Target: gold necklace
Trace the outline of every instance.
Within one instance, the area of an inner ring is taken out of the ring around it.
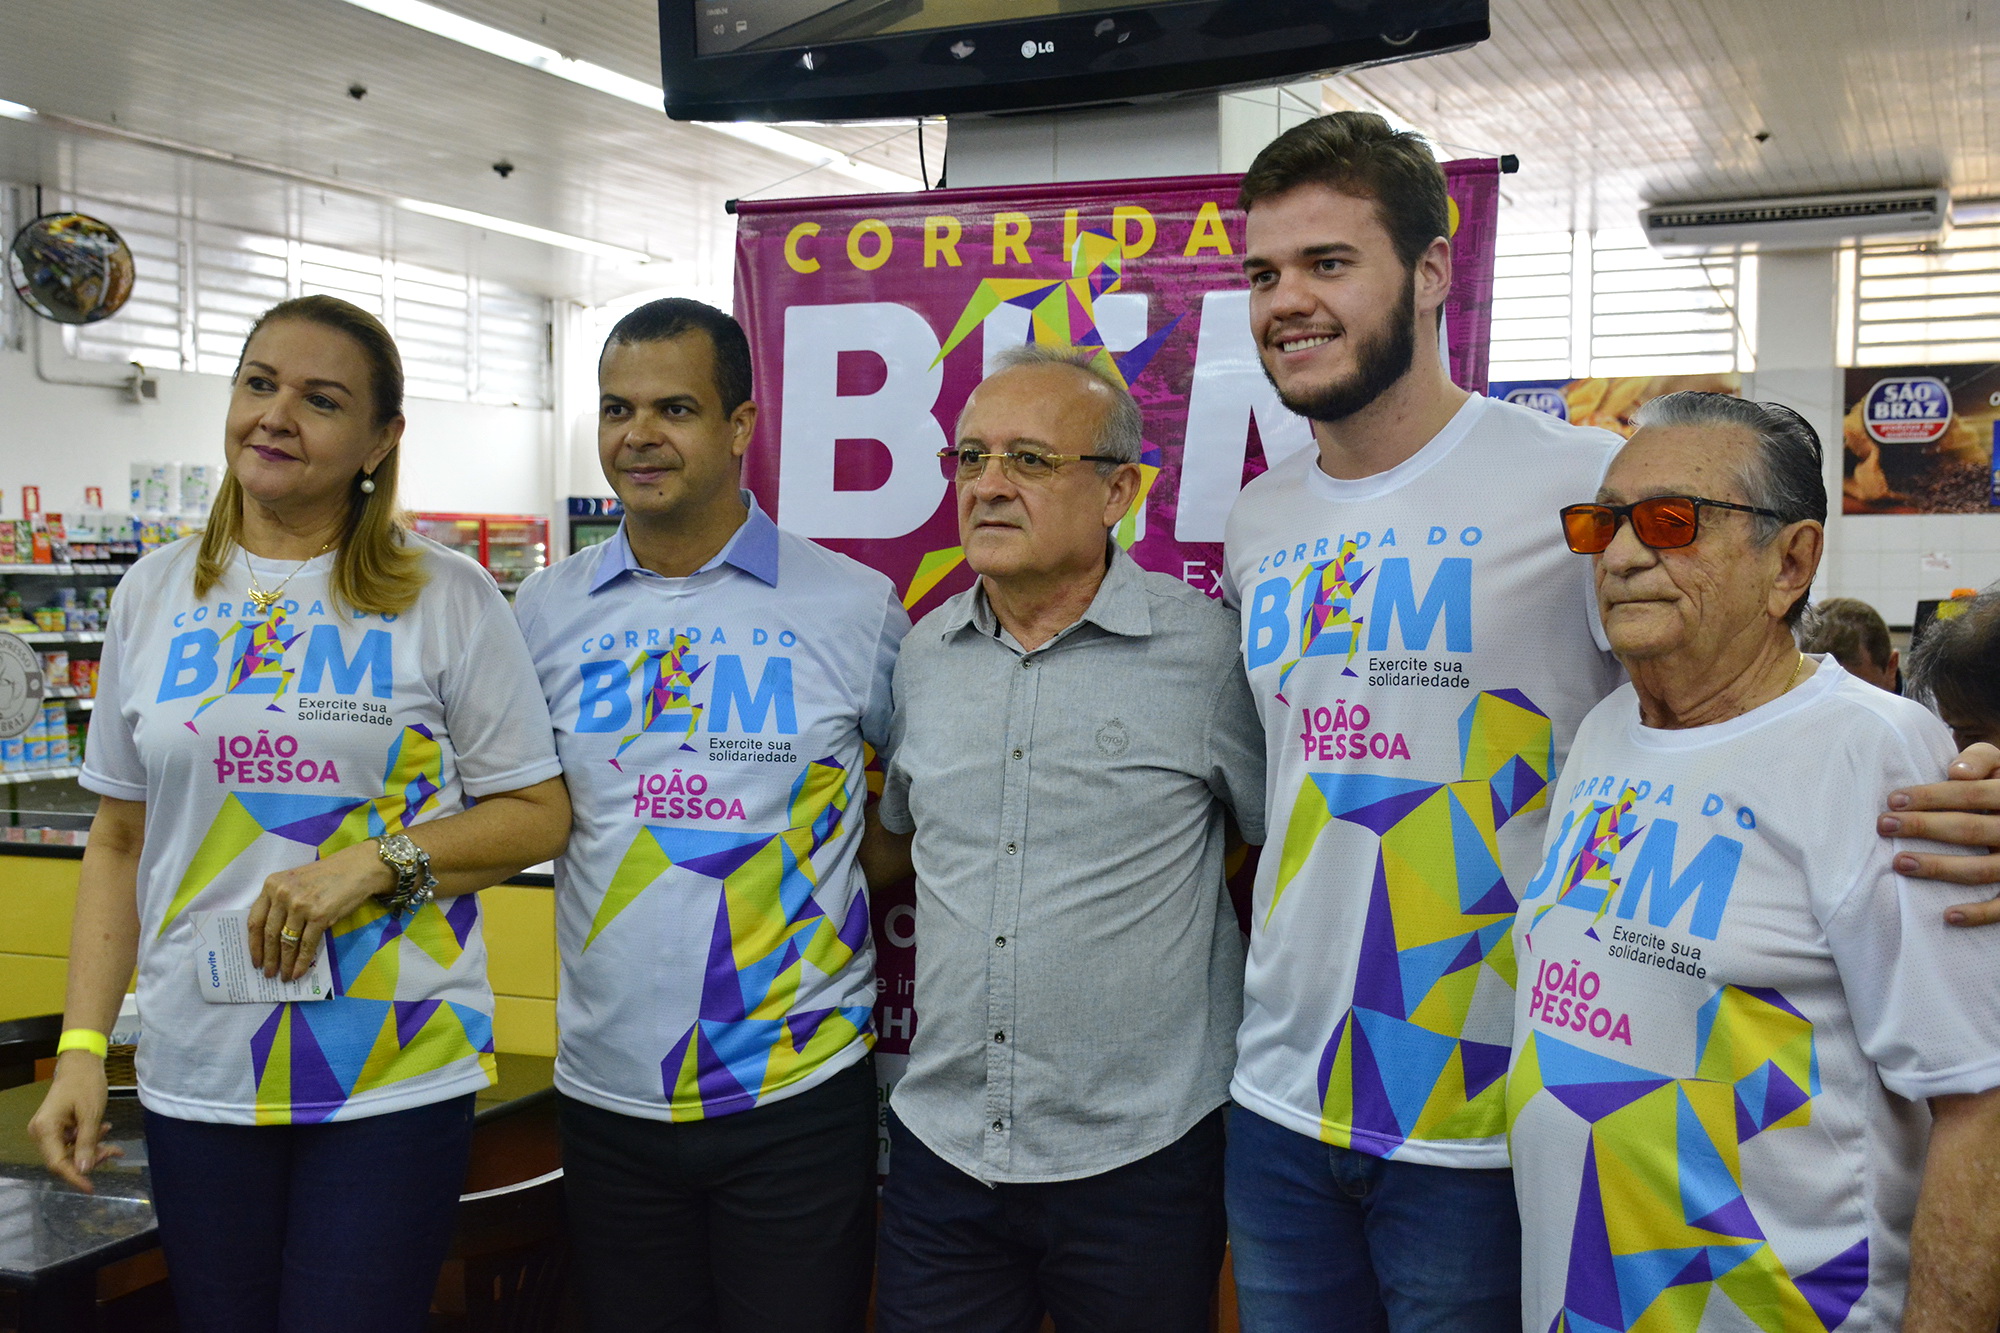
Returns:
[[[1806,658],[1802,651],[1798,656],[1794,669],[1785,688],[1781,693],[1781,697],[1795,687],[1799,680]]]
[[[332,548],[335,543],[330,540],[327,544],[293,569],[276,588],[266,591],[258,584],[253,568],[250,564],[247,551],[238,546],[243,556],[249,586],[247,595],[260,615],[267,615],[282,595],[287,585],[305,565]]]

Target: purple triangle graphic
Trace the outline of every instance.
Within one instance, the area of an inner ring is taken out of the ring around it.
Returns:
[[[1769,1067],[1765,1104],[1759,1127],[1767,1128],[1807,1103],[1811,1098],[1773,1062]]]
[[[438,998],[414,1002],[394,1001],[394,1007],[398,1045],[407,1048],[418,1035],[440,1004]]]
[[[1383,836],[1422,804],[1437,794],[1438,787],[1428,785],[1414,791],[1393,795],[1347,811],[1337,817],[1369,829],[1379,836]]]
[[[290,1090],[293,1124],[315,1123],[329,1119],[339,1110],[347,1095],[333,1072],[308,1024],[293,1013],[291,1024]],[[324,1003],[341,1004],[347,1001],[333,1000]]]
[[[746,1090],[709,1042],[705,1028],[699,1025],[695,1035],[698,1073],[697,1080],[705,1115],[712,1117],[729,1114],[749,1109],[755,1104],[755,1097]]]
[[[476,894],[463,894],[452,898],[444,913],[445,919],[450,926],[461,948],[465,947],[468,937],[479,919]]]
[[[1114,356],[1114,360],[1128,385],[1135,381],[1144,371],[1186,315],[1177,316],[1164,327],[1125,353]]]
[[[741,1021],[747,1017],[734,951],[726,894],[718,893],[715,923],[713,927],[699,1010],[699,1019],[726,1023]]]
[[[786,1019],[791,1032],[794,1049],[803,1050],[826,1020],[835,1011],[831,1009],[822,1009],[791,1013]]]
[[[1404,1135],[1384,1085],[1378,1065],[1364,1028],[1357,1022],[1353,1025],[1351,1063],[1353,1082],[1352,1096],[1354,1125],[1388,1141],[1400,1144]]]
[[[1511,1052],[1509,1047],[1461,1039],[1459,1048],[1465,1083],[1465,1096],[1468,1101],[1506,1075]]]
[[[1764,1234],[1751,1212],[1746,1199],[1739,1195],[1701,1218],[1691,1220],[1690,1226],[1730,1237],[1764,1239]]]
[[[268,1017],[258,1028],[252,1037],[251,1050],[256,1081],[262,1082],[279,1025],[285,1012],[284,1006],[280,1005],[274,1007]]]
[[[870,926],[869,904],[867,893],[858,891],[851,900],[847,918],[838,932],[838,938],[852,951],[859,951],[869,938]]]
[[[1447,975],[1471,966],[1475,966],[1484,960],[1485,952],[1479,933],[1474,931],[1464,937],[1464,944],[1444,971]]]
[[[1846,1320],[1855,1303],[1867,1288],[1869,1269],[1868,1239],[1864,1238],[1824,1264],[1798,1277],[1794,1284],[1817,1314],[1826,1329],[1833,1330]]]
[[[1386,882],[1386,872],[1382,856],[1379,850],[1359,954],[1353,1000],[1354,1007],[1369,1009],[1399,1019],[1406,1018],[1394,922]]]
[[[1713,1281],[1713,1274],[1708,1252],[1705,1248],[1696,1253],[1689,1261],[1668,1283],[1668,1287]]]
[[[1746,986],[1740,988],[1743,992],[1761,1000],[1801,1020],[1806,1021],[1803,1014],[1777,990],[1772,988]]]
[[[1737,1134],[1739,1144],[1747,1142],[1761,1132],[1761,1128],[1745,1103],[1740,1090],[1733,1095]]]
[[[680,867],[703,876],[720,880],[735,872],[767,846],[771,840],[767,837],[751,841],[741,845],[678,862]]]
[[[1504,878],[1500,878],[1465,911],[1467,915],[1487,914],[1492,915],[1505,915],[1514,913],[1518,908],[1518,904]]]
[[[1594,1140],[1587,1147],[1572,1237],[1564,1302],[1565,1308],[1610,1328],[1622,1328],[1624,1323],[1595,1158]]]
[[[1665,1085],[1671,1080],[1663,1079],[1556,1085],[1547,1085],[1546,1090],[1561,1103],[1586,1120],[1594,1123]]]

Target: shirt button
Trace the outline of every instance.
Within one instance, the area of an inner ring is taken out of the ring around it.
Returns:
[[[996,937],[995,944],[995,948],[1005,948],[1008,942],[1005,936]]]
[[[1031,658],[1024,657],[1021,664],[1024,669],[1031,668],[1034,664],[1033,659]]]
[[[1012,753],[1012,758],[1016,760],[1022,759],[1024,754],[1023,750],[1016,748]]]
[[[1006,854],[1013,855],[1017,854],[1017,843],[1010,842],[1006,846]]]
[[[1006,1039],[1006,1035],[1003,1030],[1002,1032],[996,1032],[993,1039],[997,1043],[1005,1044]]]
[[[995,1120],[992,1124],[992,1130],[997,1133],[1004,1132],[1004,1122],[1000,1120]]]

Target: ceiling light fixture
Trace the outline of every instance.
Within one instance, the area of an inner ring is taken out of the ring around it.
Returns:
[[[663,93],[657,86],[590,62],[567,57],[557,50],[421,0],[345,0],[348,4],[483,52],[625,100],[664,115]],[[912,177],[852,158],[834,149],[770,125],[733,122],[691,122],[697,126],[820,168],[836,171],[881,191],[918,191],[922,184]]]
[[[229,166],[326,190],[382,201],[399,209],[625,264],[644,265],[671,262],[671,258],[523,223],[485,213],[409,197],[355,181],[331,178],[139,131],[48,113],[0,99],[0,115],[23,120],[35,120],[52,129],[124,142]]]

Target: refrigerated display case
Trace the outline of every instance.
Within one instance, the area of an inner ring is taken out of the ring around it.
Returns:
[[[419,513],[412,515],[417,532],[477,561],[491,573],[503,591],[510,596],[530,574],[546,566],[549,558],[549,522],[544,518],[531,516],[445,513]]]
[[[610,540],[622,519],[622,504],[614,497],[572,497],[568,499],[567,507],[570,521],[568,551],[573,552]]]

